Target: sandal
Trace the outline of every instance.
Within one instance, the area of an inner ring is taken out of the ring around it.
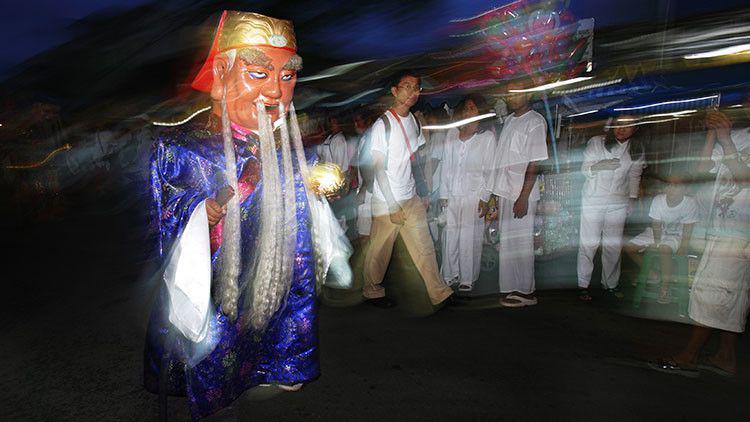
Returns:
[[[671,358],[662,358],[655,361],[647,363],[650,368],[660,372],[694,378],[698,377],[701,374],[695,369],[682,367],[678,364]]]
[[[500,305],[504,307],[514,308],[518,308],[537,305],[538,301],[536,297],[528,298],[513,294],[510,294],[500,300]]]
[[[578,299],[585,302],[589,302],[593,299],[588,290],[586,289],[580,289],[578,296]]]
[[[473,290],[473,284],[463,282],[459,284],[457,290],[460,292],[469,292]]]

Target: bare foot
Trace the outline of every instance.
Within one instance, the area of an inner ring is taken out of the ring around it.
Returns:
[[[695,369],[697,365],[697,357],[693,357],[682,353],[672,356],[671,360],[679,366],[686,369]]]
[[[729,361],[718,356],[714,355],[714,356],[708,358],[709,363],[723,370],[732,375],[736,375],[736,361]]]

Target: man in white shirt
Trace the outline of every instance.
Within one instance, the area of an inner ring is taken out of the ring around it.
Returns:
[[[412,170],[412,162],[419,147],[425,143],[421,130],[410,110],[418,99],[420,90],[420,79],[412,73],[406,72],[398,75],[391,84],[390,89],[394,99],[392,107],[372,126],[370,144],[374,176],[372,206],[373,216],[368,249],[365,256],[363,296],[373,305],[385,308],[395,306],[393,300],[386,297],[386,293],[381,284],[390,260],[393,246],[397,236],[401,236],[412,259],[423,279],[431,302],[436,306],[454,293],[442,280],[439,272],[433,243],[428,230],[425,205],[416,193],[416,185]]]
[[[508,295],[501,300],[501,305],[507,307],[520,307],[534,305],[538,302],[535,296],[533,232],[536,206],[540,196],[537,181],[538,162],[548,159],[546,142],[547,124],[544,118],[538,113],[530,108],[530,93],[518,93],[508,98],[508,104],[514,111],[506,120],[499,138],[491,167],[492,171],[484,196],[483,207],[491,193],[499,197],[498,206],[498,217],[500,221],[499,282],[500,292]],[[527,87],[525,83],[515,82],[508,85],[509,90],[518,90]]]

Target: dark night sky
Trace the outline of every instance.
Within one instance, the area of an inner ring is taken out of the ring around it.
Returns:
[[[413,22],[403,26],[404,32],[392,30],[394,15],[412,8],[407,1],[385,1],[377,2],[349,0],[345,2],[319,0],[314,2],[295,2],[306,6],[289,6],[334,10],[342,4],[361,3],[360,12],[350,13],[313,35],[319,43],[336,46],[337,59],[362,59],[363,51],[377,58],[413,53],[430,49],[436,38],[444,36],[439,30],[452,18],[470,16],[508,2],[502,1],[460,0],[432,0],[421,13],[409,15]],[[153,0],[26,0],[0,2],[0,36],[4,41],[3,54],[0,58],[0,78],[4,77],[13,66],[38,53],[68,40],[71,32],[66,29],[77,20],[92,14],[130,8],[147,3]],[[623,24],[635,21],[670,19],[713,11],[750,5],[747,0],[724,0],[720,2],[685,0],[571,0],[570,8],[577,17],[595,17],[597,27]],[[273,3],[265,0],[264,4]]]

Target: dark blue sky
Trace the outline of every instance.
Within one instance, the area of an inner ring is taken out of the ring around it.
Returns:
[[[338,58],[361,56],[364,50],[374,57],[394,56],[422,51],[434,45],[435,37],[444,36],[439,31],[450,19],[471,16],[509,1],[451,0],[432,0],[428,10],[409,17],[410,21],[399,27],[404,31],[393,31],[393,19],[398,17],[400,10],[409,10],[409,3],[402,1],[383,1],[379,2],[352,0],[341,2],[320,0],[306,2],[305,8],[321,7],[334,10],[340,4],[361,4],[361,12],[349,14],[316,32],[314,36],[320,43],[335,46]],[[0,77],[5,76],[11,67],[44,50],[67,41],[70,35],[66,29],[74,22],[91,14],[109,9],[124,9],[151,2],[152,0],[23,0],[0,2],[0,36],[3,41],[3,54],[0,58]],[[595,17],[597,27],[647,20],[661,20],[704,13],[712,10],[746,6],[750,3],[746,0],[699,1],[691,0],[571,0],[570,8],[577,17]]]
[[[150,0],[11,0],[0,2],[0,39],[4,40],[0,60],[0,75],[4,74],[12,66],[38,53],[68,40],[70,36],[65,29],[72,23],[91,14],[107,8],[126,8],[153,1]]]

